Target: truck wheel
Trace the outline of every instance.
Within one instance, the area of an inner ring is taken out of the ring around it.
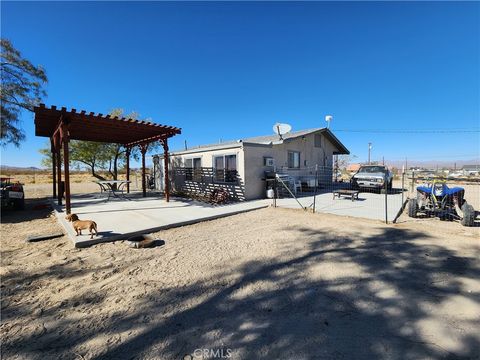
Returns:
[[[416,218],[417,217],[418,207],[417,200],[415,199],[410,199],[408,202],[408,216],[412,218]]]
[[[473,207],[466,202],[464,202],[461,209],[463,213],[463,217],[461,220],[461,224],[464,226],[470,227],[474,226],[475,218],[475,211]]]

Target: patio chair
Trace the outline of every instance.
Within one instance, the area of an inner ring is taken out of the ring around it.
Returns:
[[[294,180],[293,184],[294,186],[294,192],[296,196],[298,191],[298,190],[302,191],[302,185],[301,180],[297,179],[299,180]]]

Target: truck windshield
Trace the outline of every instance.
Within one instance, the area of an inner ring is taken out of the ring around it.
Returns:
[[[369,166],[367,167],[362,167],[359,169],[359,173],[380,173],[378,172],[385,173],[386,171],[386,169],[384,167],[380,166]]]

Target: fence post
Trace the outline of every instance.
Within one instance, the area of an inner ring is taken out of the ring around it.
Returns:
[[[388,224],[388,181],[386,173],[385,176],[384,184],[385,190],[385,223]]]
[[[316,198],[318,182],[318,164],[316,164],[315,167],[315,182],[314,191],[313,208],[313,213],[317,212],[316,211]]]
[[[411,191],[410,191],[412,195],[414,193],[415,181],[415,173],[416,172],[412,171],[412,176],[411,180],[412,178],[411,187]]]
[[[277,195],[277,186],[276,173],[275,171],[274,183],[274,187],[273,185],[274,191],[274,198],[273,200],[275,209],[277,207],[276,203]]]

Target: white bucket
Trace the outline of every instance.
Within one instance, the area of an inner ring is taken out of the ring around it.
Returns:
[[[266,193],[267,198],[272,199],[274,198],[274,190],[272,189],[268,189]]]

